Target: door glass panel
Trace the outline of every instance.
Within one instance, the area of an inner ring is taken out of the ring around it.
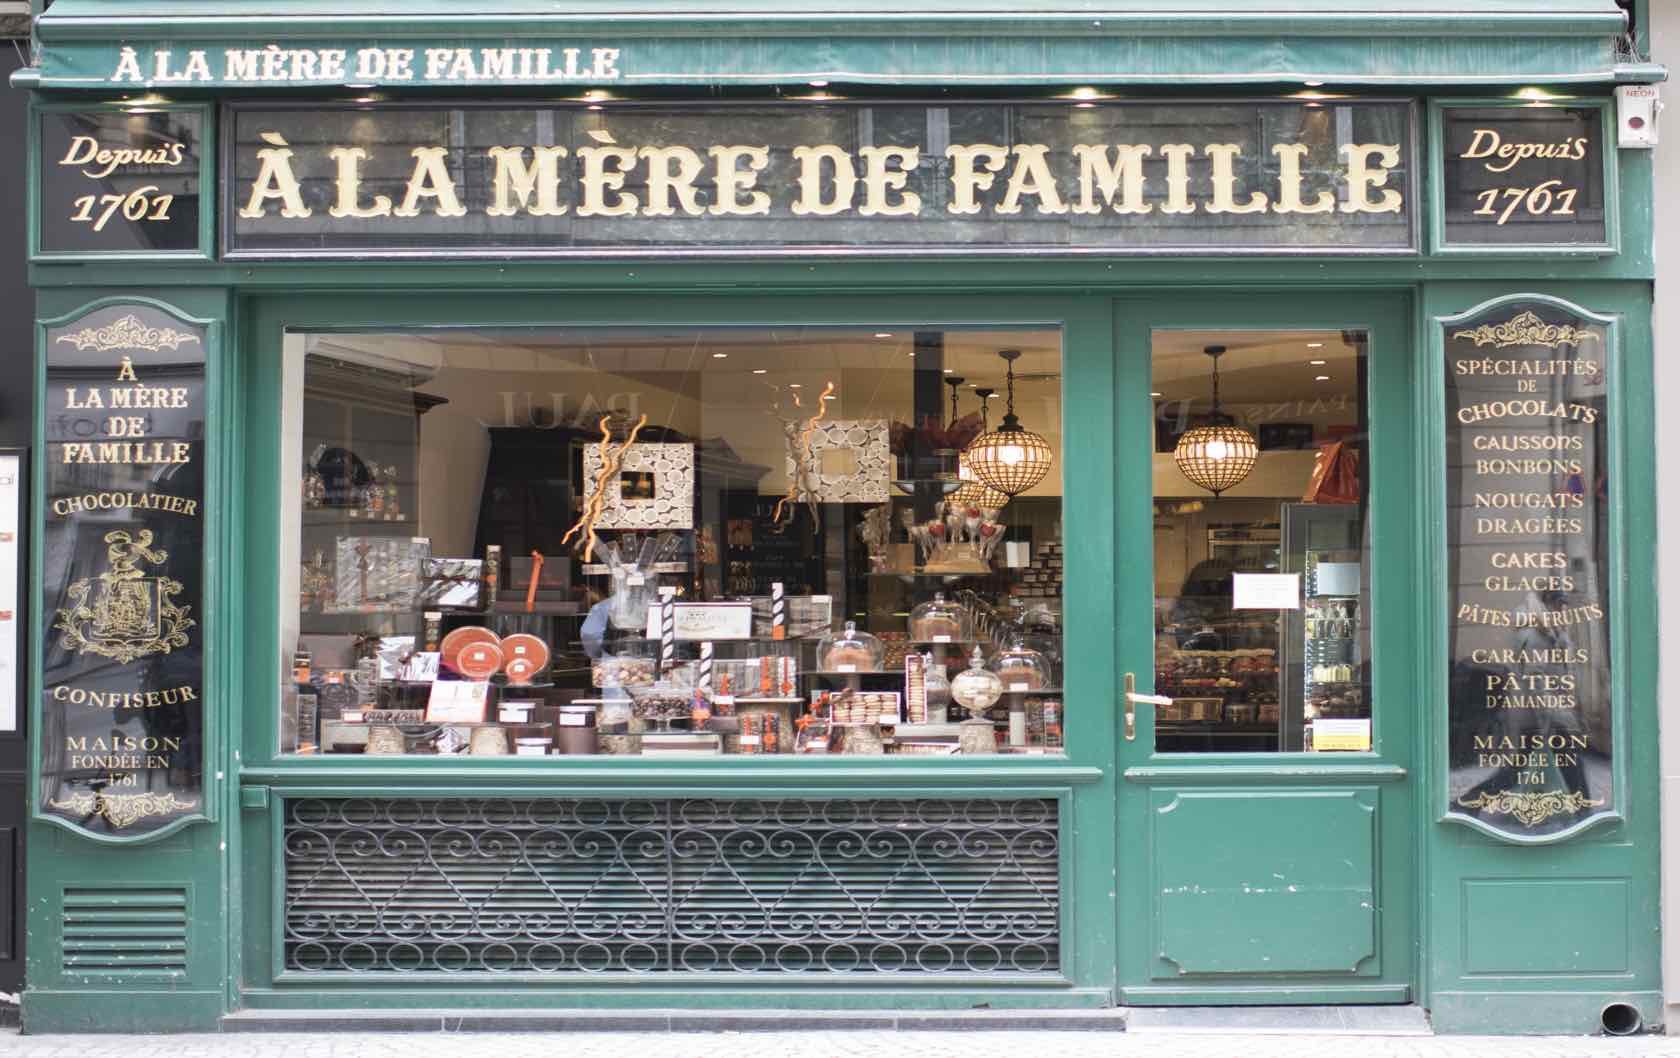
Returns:
[[[1174,701],[1155,707],[1157,752],[1367,751],[1371,749],[1366,334],[1358,330],[1163,330],[1152,335],[1154,546],[1156,692]]]

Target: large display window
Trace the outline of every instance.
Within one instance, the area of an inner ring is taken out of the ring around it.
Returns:
[[[286,334],[282,411],[280,752],[299,755],[622,756],[1061,754],[1062,750],[1062,335],[1054,328],[455,328]]]

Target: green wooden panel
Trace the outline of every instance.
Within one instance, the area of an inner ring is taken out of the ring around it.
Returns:
[[[1633,904],[1630,878],[1587,879],[1543,878],[1508,880],[1485,878],[1465,880],[1462,923],[1464,971],[1469,974],[1620,974],[1629,971],[1630,940],[1629,915]]]
[[[1659,882],[1659,803],[1656,710],[1636,704],[1655,701],[1658,656],[1655,584],[1646,572],[1656,564],[1653,357],[1648,284],[1505,282],[1426,285],[1419,305],[1420,327],[1494,298],[1521,293],[1561,298],[1617,319],[1617,348],[1611,352],[1611,468],[1621,500],[1612,515],[1610,627],[1616,644],[1613,697],[1631,706],[1618,713],[1623,818],[1557,845],[1521,847],[1438,819],[1443,811],[1445,647],[1443,586],[1444,551],[1439,342],[1431,338],[1416,384],[1426,394],[1419,423],[1425,458],[1421,510],[1428,631],[1419,646],[1421,680],[1434,712],[1425,781],[1418,783],[1423,830],[1425,929],[1424,1000],[1441,1032],[1597,1032],[1599,1010],[1609,1001],[1627,1001],[1641,1008],[1649,1022],[1660,1021]]]
[[[1356,788],[1335,790],[1161,789],[1151,790],[1152,822],[1151,844],[1157,938],[1155,975],[1324,973],[1346,975],[1360,972],[1377,954],[1377,790]]]

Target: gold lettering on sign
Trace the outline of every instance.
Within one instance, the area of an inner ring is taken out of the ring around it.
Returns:
[[[913,173],[923,181],[935,179],[918,146],[873,144],[850,150],[834,144],[794,145],[789,151],[798,168],[789,186],[761,187],[772,157],[768,146],[743,144],[634,146],[620,144],[604,127],[583,130],[590,143],[576,148],[577,175],[562,168],[568,147],[501,145],[484,150],[493,188],[483,212],[493,217],[563,215],[562,180],[575,179],[577,217],[767,216],[783,194],[793,216],[921,216],[924,191],[910,187]],[[945,213],[956,216],[1017,216],[1030,210],[1040,216],[1116,214],[1259,214],[1392,213],[1403,209],[1404,195],[1386,184],[1402,158],[1398,144],[1345,144],[1340,149],[1345,190],[1338,208],[1337,193],[1323,186],[1307,197],[1303,168],[1312,148],[1304,143],[1273,144],[1278,173],[1275,193],[1238,174],[1244,160],[1241,144],[1070,144],[949,144]],[[415,164],[400,204],[388,208],[385,195],[362,200],[362,167],[372,160],[372,147],[334,146],[325,151],[334,168],[334,204],[328,212],[334,218],[418,217],[429,199],[433,216],[455,217],[465,213],[450,166],[451,148],[430,145],[410,149]],[[273,201],[283,218],[308,218],[294,170],[294,153],[280,133],[261,132],[260,167],[239,217],[262,218]],[[1208,159],[1209,191],[1193,198],[1190,162],[1199,156]],[[702,182],[709,161],[716,196],[705,205]],[[1155,156],[1163,161],[1157,188],[1144,162]],[[459,63],[460,52],[442,48],[432,61]],[[514,59],[498,54],[498,68]]]
[[[1248,201],[1239,205],[1234,200],[1235,184],[1234,161],[1241,154],[1240,145],[1228,143],[1208,144],[1203,151],[1211,161],[1212,200],[1206,208],[1209,213],[1231,213],[1240,214],[1265,212],[1269,204],[1268,195],[1256,190],[1250,194]]]
[[[1376,213],[1399,212],[1404,198],[1399,191],[1385,186],[1390,173],[1399,163],[1399,152],[1397,146],[1377,144],[1343,144],[1338,152],[1347,158],[1347,200],[1341,203],[1340,210],[1345,213]],[[1374,190],[1376,198],[1370,197]]]
[[[731,215],[735,216],[768,215],[770,211],[770,197],[766,192],[756,189],[757,174],[768,166],[769,156],[768,148],[761,146],[713,146],[708,151],[715,164],[717,199],[707,210],[713,215]]]
[[[976,197],[977,191],[990,189],[995,181],[995,174],[1001,172],[1007,161],[1008,149],[1000,145],[986,144],[961,145],[953,144],[946,149],[946,157],[952,160],[951,184],[953,189],[946,209],[951,214],[968,215],[979,213],[982,209]],[[984,171],[976,171],[977,161]]]
[[[276,199],[282,203],[280,216],[300,219],[312,216],[312,210],[303,204],[299,184],[291,164],[294,152],[280,134],[275,132],[262,132],[259,137],[271,146],[257,150],[257,155],[260,165],[258,176],[252,183],[251,192],[246,204],[239,212],[239,216],[249,219],[264,217],[266,202]]]
[[[1037,213],[1053,215],[1067,213],[1067,207],[1060,198],[1046,155],[1048,148],[1041,145],[1021,145],[1014,148],[1016,163],[1008,184],[1003,202],[995,209],[998,214],[1018,214],[1021,210],[1020,202],[1023,195],[1032,195],[1038,200]]]
[[[1146,214],[1153,211],[1153,206],[1144,201],[1144,159],[1153,152],[1149,145],[1119,145],[1113,148],[1113,160],[1109,156],[1110,147],[1102,145],[1081,144],[1074,147],[1072,152],[1079,163],[1079,201],[1071,208],[1074,213],[1093,214],[1102,212],[1102,206],[1095,201],[1095,194],[1101,194],[1104,203],[1120,214]]]
[[[603,130],[591,129],[586,132],[597,145],[581,147],[575,152],[584,164],[582,179],[583,198],[577,210],[577,216],[634,216],[639,203],[637,196],[623,191],[626,174],[635,166],[637,155],[635,150],[617,146],[611,134]],[[618,192],[616,201],[609,204],[605,197],[608,190]],[[609,161],[616,164],[612,172],[605,167]]]
[[[446,159],[448,147],[417,147],[411,151],[415,164],[402,203],[393,210],[393,216],[414,217],[420,214],[419,202],[422,198],[434,200],[432,213],[442,217],[455,217],[464,215],[466,211],[458,199],[454,181],[448,170]]]
[[[560,179],[559,162],[569,153],[563,146],[542,146],[534,148],[534,156],[531,162],[525,162],[526,147],[496,146],[488,152],[495,165],[493,178],[494,202],[485,209],[486,215],[498,217],[513,216],[522,209],[531,216],[558,216],[564,214],[568,207],[560,203],[558,195]]]
[[[798,180],[799,196],[791,208],[794,215],[829,216],[851,210],[857,182],[856,169],[850,153],[835,145],[796,146],[791,154],[801,167]],[[825,163],[833,167],[835,190],[834,197],[825,203],[822,193],[822,172]]]
[[[1335,195],[1327,190],[1320,190],[1312,203],[1306,203],[1301,199],[1302,183],[1301,162],[1309,152],[1307,144],[1276,144],[1271,148],[1279,163],[1279,197],[1273,208],[1276,213],[1283,214],[1295,213],[1308,214],[1332,212],[1335,208]]]
[[[858,213],[865,216],[916,216],[921,210],[921,197],[914,192],[905,191],[909,172],[917,167],[920,157],[920,147],[880,146],[863,147],[858,152],[865,162],[865,200]],[[900,192],[901,196],[897,202],[890,201],[891,192]]]
[[[369,154],[364,148],[333,147],[328,153],[337,165],[336,189],[337,193],[335,204],[329,208],[329,215],[335,218],[366,218],[389,216],[392,212],[392,201],[389,196],[377,194],[369,206],[359,205],[359,192],[361,180],[360,165]]]
[[[704,163],[699,154],[691,148],[681,145],[666,147],[642,147],[639,154],[647,163],[648,201],[642,215],[649,216],[671,216],[677,212],[671,201],[673,195],[677,199],[684,214],[688,216],[701,216],[707,211],[700,203],[694,182],[704,168]]]

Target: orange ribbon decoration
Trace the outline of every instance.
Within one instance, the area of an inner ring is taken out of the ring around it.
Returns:
[[[534,602],[540,577],[540,573],[545,560],[540,551],[532,550],[532,562],[531,577],[526,596],[525,609],[528,614],[534,611]]]

